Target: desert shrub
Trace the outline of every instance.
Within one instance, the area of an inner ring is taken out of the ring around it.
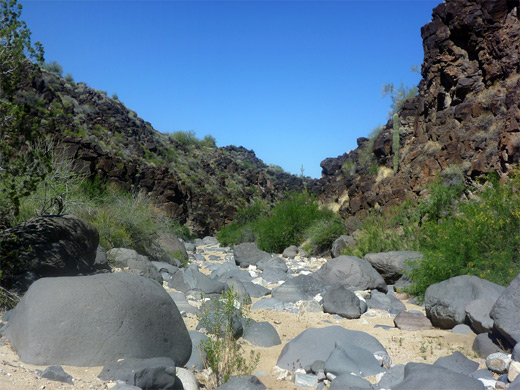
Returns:
[[[22,200],[20,206],[20,214],[18,218],[17,223],[35,216],[48,215],[58,215],[65,214],[71,211],[75,203],[82,202],[85,198],[83,190],[87,175],[73,172],[73,160],[65,158],[55,151],[55,143],[51,140],[45,140],[38,143],[38,147],[46,155],[50,156],[50,164],[48,172],[44,181],[39,182],[34,192]]]
[[[216,148],[216,138],[210,135],[206,135],[199,143],[201,146],[211,148]]]
[[[257,237],[255,230],[255,225],[261,215],[267,213],[269,208],[267,203],[259,200],[256,200],[249,205],[238,209],[235,215],[234,220],[231,224],[224,226],[218,233],[217,238],[221,245],[228,246],[245,242],[255,242]]]
[[[56,61],[51,61],[53,62],[46,62],[43,66],[43,68],[49,72],[53,73],[59,76],[62,76],[63,72],[63,69],[61,65]]]
[[[110,188],[103,198],[92,204],[86,204],[76,209],[76,214],[96,227],[100,235],[100,244],[107,249],[122,247],[134,249],[139,253],[145,255],[151,254],[158,227],[160,212],[151,199],[142,193],[129,193],[125,191]]]
[[[177,131],[171,134],[170,135],[171,138],[177,142],[186,146],[192,146],[197,144],[201,141],[196,137],[196,133],[194,131],[190,130],[191,131]]]
[[[322,216],[309,227],[305,232],[306,241],[304,247],[307,252],[311,254],[319,254],[331,249],[334,240],[346,232],[343,220],[337,215],[331,211],[324,211]]]
[[[418,93],[418,89],[416,86],[410,87],[406,86],[401,82],[400,87],[395,87],[393,83],[388,83],[383,85],[382,92],[382,97],[390,96],[391,100],[391,105],[389,113],[389,117],[391,117],[395,114],[400,112],[403,105],[406,101],[415,97]]]
[[[64,77],[67,82],[74,82],[74,78],[72,74],[71,73],[67,73]]]
[[[423,224],[427,222],[434,223],[452,214],[457,201],[464,190],[464,186],[460,184],[446,183],[440,177],[427,187],[429,194],[426,198],[417,200],[408,200],[384,213],[374,209],[363,221],[357,239],[357,243],[345,249],[344,254],[362,257],[368,253],[373,253],[403,250],[420,250],[421,244],[420,240],[424,233]]]
[[[306,192],[293,194],[282,200],[266,215],[262,216],[255,225],[255,229],[258,235],[257,242],[259,248],[265,251],[281,253],[288,246],[301,244],[305,239],[305,231],[314,222],[320,219],[325,215],[323,210],[321,210],[315,197]]]
[[[202,326],[208,334],[209,338],[200,344],[201,351],[205,352],[204,364],[212,370],[210,381],[205,387],[214,388],[223,384],[228,381],[231,376],[236,375],[250,375],[258,364],[260,355],[251,350],[249,358],[246,358],[235,337],[235,331],[238,321],[247,324],[247,315],[248,309],[233,288],[223,291],[222,298],[203,303],[199,317],[200,322]]]
[[[422,261],[415,263],[408,275],[414,283],[408,291],[421,297],[428,286],[458,275],[474,275],[505,286],[516,276],[520,258],[519,250],[520,246],[520,176],[518,170],[508,182],[501,184],[496,178],[490,178],[485,187],[478,197],[460,202],[457,206],[457,210],[445,216],[441,216],[437,221],[433,220],[426,222],[422,228],[421,249],[424,255]]]

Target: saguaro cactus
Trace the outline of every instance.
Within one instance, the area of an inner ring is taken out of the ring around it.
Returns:
[[[398,170],[399,166],[399,150],[400,146],[399,123],[399,119],[398,114],[394,114],[393,119],[393,142],[392,146],[393,156],[393,163],[394,172],[395,174]]]

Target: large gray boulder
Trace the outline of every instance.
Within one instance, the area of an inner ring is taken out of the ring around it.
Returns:
[[[422,258],[422,254],[420,252],[410,251],[390,251],[392,252],[376,253],[371,253],[367,254],[362,258],[369,262],[375,270],[379,272],[387,284],[394,284],[403,274],[406,268],[406,264],[408,261],[412,262]]]
[[[243,243],[234,246],[233,249],[234,257],[236,264],[242,267],[246,268],[250,265],[256,265],[260,261],[267,258],[267,259],[272,256],[268,253],[260,250],[255,243]]]
[[[471,360],[458,351],[455,351],[452,355],[441,357],[435,361],[434,365],[440,366],[448,369],[462,374],[469,375],[478,369],[479,363]]]
[[[504,290],[504,287],[498,285],[475,276],[465,275],[454,277],[439,283],[429,286],[425,294],[425,300],[424,302],[427,316],[431,320],[433,325],[442,328],[448,329],[466,322],[466,308],[469,303],[478,299],[491,299],[496,300]]]
[[[138,254],[135,250],[123,248],[113,248],[107,252],[107,256],[110,262],[113,266],[121,268],[124,272],[153,279],[159,283],[162,283],[162,275],[146,256]]]
[[[404,380],[399,384],[392,387],[392,390],[415,390],[419,389],[424,390],[455,389],[460,390],[485,390],[485,387],[481,381],[466,375],[452,371],[440,366],[421,363],[409,363],[405,365],[404,376]]]
[[[386,371],[379,363],[374,354],[363,348],[350,343],[344,343],[341,345],[336,345],[336,346],[328,358],[325,363],[325,371],[337,376],[345,374],[353,374],[361,377],[365,377],[377,374]]]
[[[343,235],[339,237],[333,242],[331,250],[331,254],[333,258],[341,256],[341,252],[350,245],[355,243],[357,241],[356,240],[353,236]]]
[[[272,292],[272,297],[285,302],[294,302],[302,300],[306,301],[308,300],[312,300],[315,296],[323,291],[323,286],[320,281],[309,275],[299,275],[290,279],[281,285],[275,288]]]
[[[380,353],[389,357],[383,345],[374,337],[364,332],[346,329],[339,326],[331,326],[323,328],[310,328],[305,330],[285,345],[277,361],[277,366],[283,369],[294,371],[299,368],[303,368],[310,365],[317,360],[327,361],[333,350],[338,346],[348,349],[348,347],[353,345],[359,348],[363,348],[373,354]]]
[[[100,366],[122,358],[137,358],[170,357],[179,366],[184,365],[190,357],[192,346],[189,335],[183,320],[173,300],[159,284],[147,278],[125,273],[116,273],[79,277],[44,278],[37,281],[30,288],[14,310],[5,329],[4,334],[25,364],[48,365]]]
[[[357,290],[376,289],[386,293],[388,289],[381,275],[365,260],[352,256],[341,256],[328,260],[316,273],[316,277],[325,285],[332,285],[340,283],[346,285],[353,291]]]
[[[360,317],[362,313],[360,302],[359,298],[351,291],[349,290],[347,286],[340,284],[336,284],[327,290],[323,297],[323,309],[325,313],[337,314],[348,319],[356,319]]]
[[[186,262],[189,258],[184,243],[174,234],[167,232],[159,232],[155,241],[152,255],[155,260],[169,263],[176,266]]]
[[[18,279],[23,280],[22,275],[28,272],[33,275],[32,280],[42,277],[59,276],[70,276],[90,273],[93,269],[96,258],[99,239],[98,231],[90,224],[80,219],[70,215],[64,216],[43,216],[30,219],[19,225],[0,232],[0,256],[3,264],[8,261],[14,266],[9,274],[4,271],[3,287],[14,287],[24,291],[30,286],[22,282],[18,283]],[[17,254],[14,259],[12,253]]]
[[[201,292],[207,294],[219,294],[226,289],[226,284],[208,277],[199,271],[196,266],[193,265],[185,269],[179,269],[171,278],[168,283],[168,286],[184,293],[196,294]]]
[[[498,298],[490,313],[490,316],[494,321],[495,326],[501,335],[513,345],[520,342],[520,330],[519,326],[520,322],[520,273],[502,293]]]

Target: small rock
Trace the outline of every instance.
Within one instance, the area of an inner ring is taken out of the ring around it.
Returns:
[[[493,353],[486,357],[486,365],[489,370],[496,373],[501,374],[506,373],[508,369],[511,362],[511,355],[499,352]]]
[[[43,372],[37,369],[37,372],[41,378],[51,379],[50,380],[62,382],[67,383],[73,385],[73,380],[72,376],[66,373],[61,366],[53,366],[47,367]]]
[[[520,362],[515,361],[511,361],[508,371],[508,380],[510,383],[514,381],[518,376],[520,373]]]
[[[418,330],[431,329],[432,327],[431,321],[425,316],[421,314],[410,313],[405,311],[398,313],[394,320],[394,323],[396,327],[402,330]]]
[[[459,324],[452,328],[452,333],[461,334],[472,334],[473,332],[472,330],[468,325],[464,324]]]
[[[318,383],[318,379],[316,375],[308,374],[297,372],[295,375],[295,382],[294,382],[297,387],[307,388],[311,388],[316,386]]]

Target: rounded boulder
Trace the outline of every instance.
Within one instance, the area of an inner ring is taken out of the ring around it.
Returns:
[[[24,363],[46,365],[101,366],[119,359],[165,357],[172,358],[177,366],[182,366],[187,362],[191,354],[192,344],[184,322],[173,300],[159,284],[147,278],[123,273],[75,277],[47,278],[38,280],[30,288],[14,310],[4,333]]]

